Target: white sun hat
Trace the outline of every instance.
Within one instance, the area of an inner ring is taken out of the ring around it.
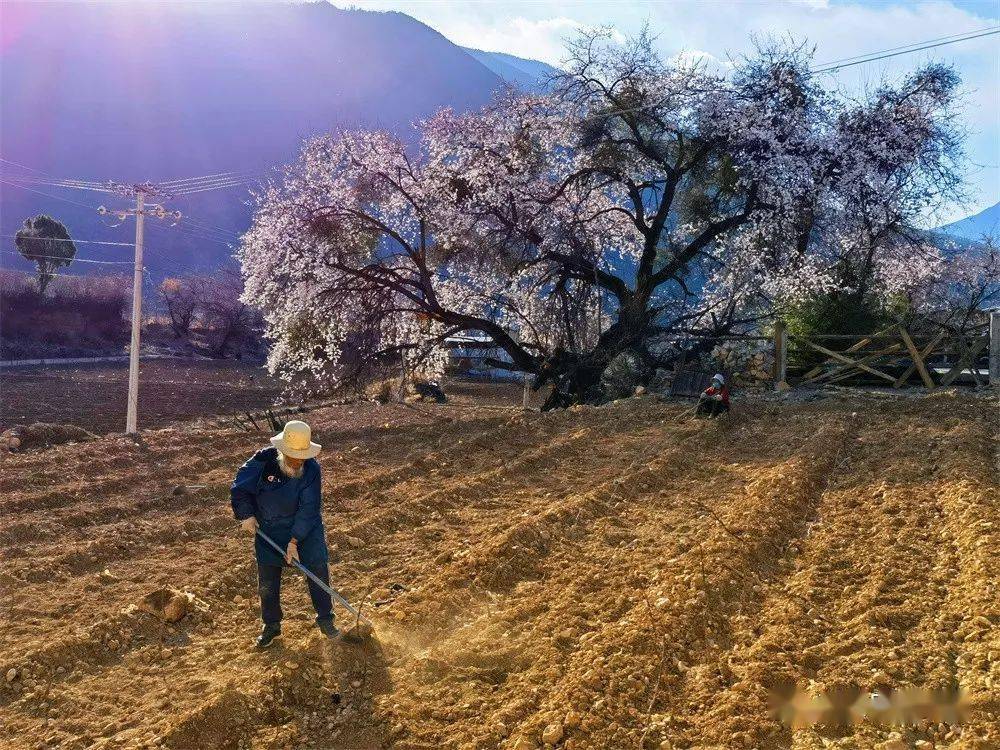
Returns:
[[[282,432],[272,437],[270,441],[279,452],[291,458],[306,459],[315,457],[321,450],[321,445],[311,441],[311,429],[307,423],[293,419],[285,424]]]
[[[725,379],[723,375],[720,373],[718,373],[713,376],[712,380],[714,381],[718,381],[723,384],[725,383]]]

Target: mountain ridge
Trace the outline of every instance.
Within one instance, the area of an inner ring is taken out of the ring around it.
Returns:
[[[324,3],[240,5],[182,2],[169,5],[59,2],[39,4],[14,0],[0,8],[0,140],[1,174],[93,180],[162,181],[236,170],[258,176],[297,157],[303,138],[343,128],[384,127],[409,140],[415,135],[411,124],[446,106],[462,111],[480,108],[506,83],[502,77],[433,28],[402,13],[343,9]],[[170,230],[155,219],[147,222],[148,265],[154,276],[211,269],[227,262],[232,251],[219,237],[233,237],[249,225],[248,195],[241,190],[211,191],[166,201],[167,208],[179,210],[191,219]],[[64,221],[75,238],[102,241],[131,240],[130,230],[104,226],[95,211],[99,204],[125,208],[126,202],[113,196],[41,185],[18,187],[0,184],[0,233],[13,234],[27,216],[46,212]],[[119,260],[122,253],[103,245],[80,246],[79,256],[102,260]],[[26,270],[32,266],[22,259],[5,254],[3,266]]]
[[[1000,234],[1000,202],[975,214],[937,228],[935,232],[968,241],[978,241],[986,237],[997,238]]]
[[[547,89],[551,78],[559,73],[559,69],[540,61],[524,58],[501,52],[482,50],[470,47],[462,47],[465,51],[506,81],[532,92],[541,92]]]

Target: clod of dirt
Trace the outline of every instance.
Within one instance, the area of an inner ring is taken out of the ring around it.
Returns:
[[[146,595],[138,605],[139,609],[162,619],[166,622],[176,622],[182,619],[191,611],[193,602],[193,595],[171,589],[159,589]]]
[[[82,428],[75,425],[65,424],[54,424],[37,422],[30,425],[17,425],[0,435],[0,446],[5,445],[12,451],[41,447],[48,447],[62,443],[95,440],[97,436]]]
[[[908,746],[907,744],[898,733],[894,732],[889,734],[889,739],[885,742],[878,746],[879,750],[908,750]]]
[[[545,744],[555,745],[563,736],[563,726],[558,723],[553,723],[546,726],[542,734],[542,739]]]
[[[14,679],[16,679],[18,673],[16,668],[10,668],[6,673],[6,682],[9,683],[13,682]]]
[[[512,750],[536,750],[538,747],[537,743],[529,737],[521,735],[515,742],[512,747]]]
[[[179,496],[187,494],[187,488],[183,485],[177,485],[173,487],[171,494],[175,496]]]
[[[358,643],[370,639],[373,634],[373,628],[369,623],[359,622],[344,630],[341,638],[347,642]]]

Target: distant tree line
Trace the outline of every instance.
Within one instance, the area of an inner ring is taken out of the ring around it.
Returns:
[[[125,316],[129,308],[131,279],[125,276],[57,276],[45,282],[46,294],[40,294],[38,286],[22,273],[8,271],[0,273],[0,359],[24,359],[46,357],[98,356],[120,354],[128,339],[128,324]]]

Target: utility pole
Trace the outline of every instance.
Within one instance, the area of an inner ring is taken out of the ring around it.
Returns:
[[[103,215],[111,213],[123,222],[130,216],[135,216],[136,220],[131,332],[129,359],[129,374],[125,433],[130,434],[137,434],[137,416],[139,373],[139,354],[142,308],[142,293],[144,222],[145,216],[149,215],[162,219],[169,217],[173,218],[175,223],[181,219],[181,212],[167,212],[161,204],[146,204],[146,197],[172,197],[167,193],[150,183],[136,184],[125,184],[109,182],[109,186],[122,197],[135,198],[135,209],[111,211],[102,206],[97,211]]]
[[[144,192],[139,189],[136,193],[136,202],[135,215],[136,219],[133,294],[127,404],[126,421],[126,434],[136,433],[139,366],[139,355],[142,301],[142,262],[144,231]]]

